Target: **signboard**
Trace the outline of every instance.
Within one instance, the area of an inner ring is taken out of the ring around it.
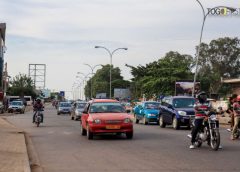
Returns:
[[[42,94],[43,98],[49,98],[51,95],[51,91],[48,89],[42,89],[41,92],[43,95]]]
[[[130,97],[130,90],[128,89],[119,88],[115,88],[114,91],[114,96],[115,98],[124,99],[129,99]]]
[[[194,83],[191,81],[176,81],[175,84],[175,94],[176,96],[187,95],[191,96],[192,95],[192,91]],[[195,85],[195,94],[200,91],[200,82],[196,82]]]
[[[63,97],[65,96],[65,92],[64,91],[60,91],[59,94],[62,98]]]
[[[98,93],[96,94],[96,98],[99,98],[97,99],[104,98],[102,99],[107,98],[107,94],[105,93]]]

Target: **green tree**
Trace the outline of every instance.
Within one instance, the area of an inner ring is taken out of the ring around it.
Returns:
[[[24,74],[20,74],[16,76],[10,82],[10,87],[8,89],[7,94],[9,95],[20,96],[29,95],[33,97],[36,97],[36,95],[32,79],[26,75]]]
[[[93,97],[95,97],[97,93],[107,93],[107,96],[109,96],[109,91],[110,85],[109,87],[110,69],[110,65],[102,65],[102,68],[97,70],[93,77],[87,81],[87,83],[84,89],[86,97],[90,97],[91,93],[91,81],[92,79],[93,89]],[[123,78],[121,75],[121,71],[118,67],[114,68],[113,65],[111,69],[112,71],[112,96],[114,88],[127,88],[130,86],[130,82],[123,79]]]
[[[226,37],[224,38],[220,38],[216,40],[212,40],[209,44],[203,43],[202,42],[201,47],[199,59],[199,70],[198,77],[202,84],[202,89],[203,89],[210,92],[211,93],[216,93],[225,94],[230,91],[230,87],[221,83],[221,78],[235,78],[240,77],[240,40],[237,38],[232,38]]]
[[[152,97],[155,93],[155,95],[164,94],[169,95],[173,95],[175,91],[175,81],[180,80],[187,79],[191,79],[193,75],[191,71],[193,58],[189,55],[182,55],[177,52],[170,51],[162,58],[157,61],[155,61],[144,66],[139,65],[138,67],[134,67],[129,65],[125,65],[131,68],[131,73],[133,76],[131,88],[131,92],[133,93],[135,98],[141,97],[143,93],[148,98]]]

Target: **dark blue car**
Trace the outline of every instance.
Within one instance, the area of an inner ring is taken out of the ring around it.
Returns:
[[[140,119],[146,125],[150,122],[159,122],[159,108],[160,104],[159,102],[151,101],[145,101],[140,104],[136,106],[135,106],[133,110],[134,114],[135,123],[139,123]]]
[[[182,126],[186,126],[189,128],[190,128],[192,120],[193,120],[195,115],[194,108],[195,101],[196,101],[194,97],[182,96],[174,96],[172,97],[165,97],[162,101],[160,108],[161,113],[159,119],[159,124],[161,128],[163,128],[167,125],[172,125],[174,129],[178,129]]]

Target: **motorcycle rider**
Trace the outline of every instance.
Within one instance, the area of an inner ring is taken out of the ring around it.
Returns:
[[[44,107],[42,103],[40,98],[37,98],[33,106],[34,115],[33,116],[33,124],[35,121],[35,117],[38,111],[42,111]],[[41,112],[41,120],[42,118],[41,122],[43,122],[43,115]]]
[[[232,140],[235,140],[235,136],[234,136],[237,131],[240,119],[240,95],[238,96],[237,97],[237,102],[234,103],[233,106],[234,124],[231,137]]]
[[[198,94],[197,95],[197,100],[194,106],[195,108],[195,117],[194,126],[191,133],[191,144],[189,148],[192,149],[196,148],[195,147],[194,142],[195,144],[197,134],[202,127],[203,123],[204,120],[207,115],[207,112],[211,110],[211,106],[209,102],[207,102],[207,94],[203,91],[202,91]]]

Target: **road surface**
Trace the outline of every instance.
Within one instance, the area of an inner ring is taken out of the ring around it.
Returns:
[[[13,116],[9,116],[8,120],[17,126],[22,128],[29,133],[36,149],[44,172],[157,172],[161,171],[165,172],[194,171],[217,171],[228,172],[233,171],[240,172],[240,140],[234,141],[230,141],[230,134],[225,128],[221,128],[221,136],[223,149],[218,151],[212,151],[205,143],[201,148],[192,150],[189,149],[190,140],[185,136],[191,131],[187,130],[173,130],[171,127],[163,129],[156,125],[148,125],[138,124],[134,125],[134,138],[131,140],[126,140],[125,135],[119,136],[98,136],[93,140],[87,140],[86,136],[81,136],[80,131],[80,126],[79,121],[71,121],[69,115],[57,115],[56,109],[49,105],[45,110],[45,118],[44,123],[38,128],[31,123],[32,117],[32,112],[28,112],[24,114],[18,114]]]

